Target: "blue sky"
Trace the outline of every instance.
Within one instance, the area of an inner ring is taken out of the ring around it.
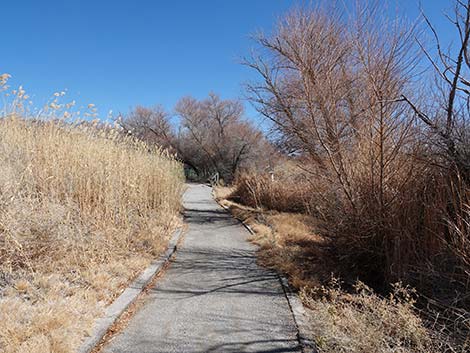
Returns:
[[[55,92],[67,89],[67,95],[81,104],[95,103],[103,117],[110,110],[124,113],[137,104],[147,105],[162,104],[170,111],[178,99],[186,94],[199,98],[205,97],[210,91],[218,92],[223,98],[235,98],[243,95],[242,83],[256,78],[255,74],[239,63],[241,57],[248,54],[254,45],[249,36],[258,30],[270,31],[279,16],[300,1],[276,0],[156,0],[152,1],[140,0],[114,1],[104,0],[20,1],[0,0],[2,30],[0,34],[0,72],[12,74],[12,86],[23,85],[38,106]],[[444,40],[449,39],[450,32],[442,15],[444,9],[449,9],[451,1],[435,0],[423,0],[422,5],[429,17],[444,34]],[[390,11],[399,8],[411,19],[418,17],[418,0],[396,0]],[[247,115],[255,117],[256,113],[247,102]]]

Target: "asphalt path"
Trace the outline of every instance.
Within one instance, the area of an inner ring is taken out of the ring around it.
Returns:
[[[172,352],[300,352],[295,324],[280,282],[276,274],[256,264],[256,247],[247,240],[249,233],[238,221],[233,218],[214,201],[209,186],[190,184],[184,195],[185,221],[189,227],[182,246],[164,275],[150,292],[144,303],[123,331],[109,342],[103,351],[109,353],[139,352],[143,353]]]

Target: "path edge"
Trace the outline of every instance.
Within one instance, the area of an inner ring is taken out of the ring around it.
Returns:
[[[173,234],[168,244],[167,250],[156,260],[151,263],[113,302],[113,303],[106,308],[104,316],[95,320],[92,332],[81,344],[76,353],[90,353],[99,344],[110,328],[132,303],[134,303],[139,295],[146,286],[165,266],[178,248],[179,241],[183,233],[183,228],[179,227]]]
[[[278,277],[281,284],[296,326],[297,328],[297,337],[303,353],[318,353],[318,350],[314,340],[311,336],[309,322],[306,311],[299,296],[292,286],[289,283],[288,279],[280,272],[274,270]],[[242,219],[235,216],[230,212],[230,208],[217,201],[214,196],[214,198],[219,205],[236,219],[247,229],[250,234],[255,235],[255,233],[251,227],[245,222]]]

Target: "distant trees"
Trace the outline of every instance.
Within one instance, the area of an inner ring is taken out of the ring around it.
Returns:
[[[135,136],[144,141],[157,144],[167,148],[171,147],[172,145],[173,134],[170,122],[170,115],[165,111],[163,107],[159,105],[152,107],[137,106],[122,119],[119,122],[127,131],[132,133]]]
[[[239,169],[260,163],[261,154],[266,162],[274,151],[261,132],[245,119],[243,106],[239,100],[224,100],[212,92],[207,98],[200,100],[190,97],[185,97],[179,100],[175,107],[176,123],[172,125],[170,121],[171,116],[159,106],[149,108],[138,106],[120,120],[122,126],[140,139],[163,146],[177,155],[195,175],[199,179],[203,179],[215,173],[219,173],[220,177],[227,182],[231,181]]]
[[[189,159],[193,159],[194,163],[205,173],[218,172],[225,181],[231,181],[238,169],[254,161],[258,157],[255,153],[262,147],[264,138],[261,132],[243,118],[244,112],[242,104],[235,100],[221,100],[216,94],[210,94],[208,98],[199,101],[191,97],[182,98],[177,104],[175,110],[180,118],[180,129],[178,133],[179,150]]]

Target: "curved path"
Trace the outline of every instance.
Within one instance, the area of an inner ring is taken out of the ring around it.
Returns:
[[[249,233],[238,221],[234,219],[213,200],[210,187],[202,185],[189,185],[184,197],[185,219],[189,227],[182,246],[165,274],[150,292],[144,304],[131,320],[128,326],[103,349],[105,353],[141,352],[145,353],[172,352],[300,352],[296,329],[290,309],[277,275],[256,265],[255,246],[246,241]]]

